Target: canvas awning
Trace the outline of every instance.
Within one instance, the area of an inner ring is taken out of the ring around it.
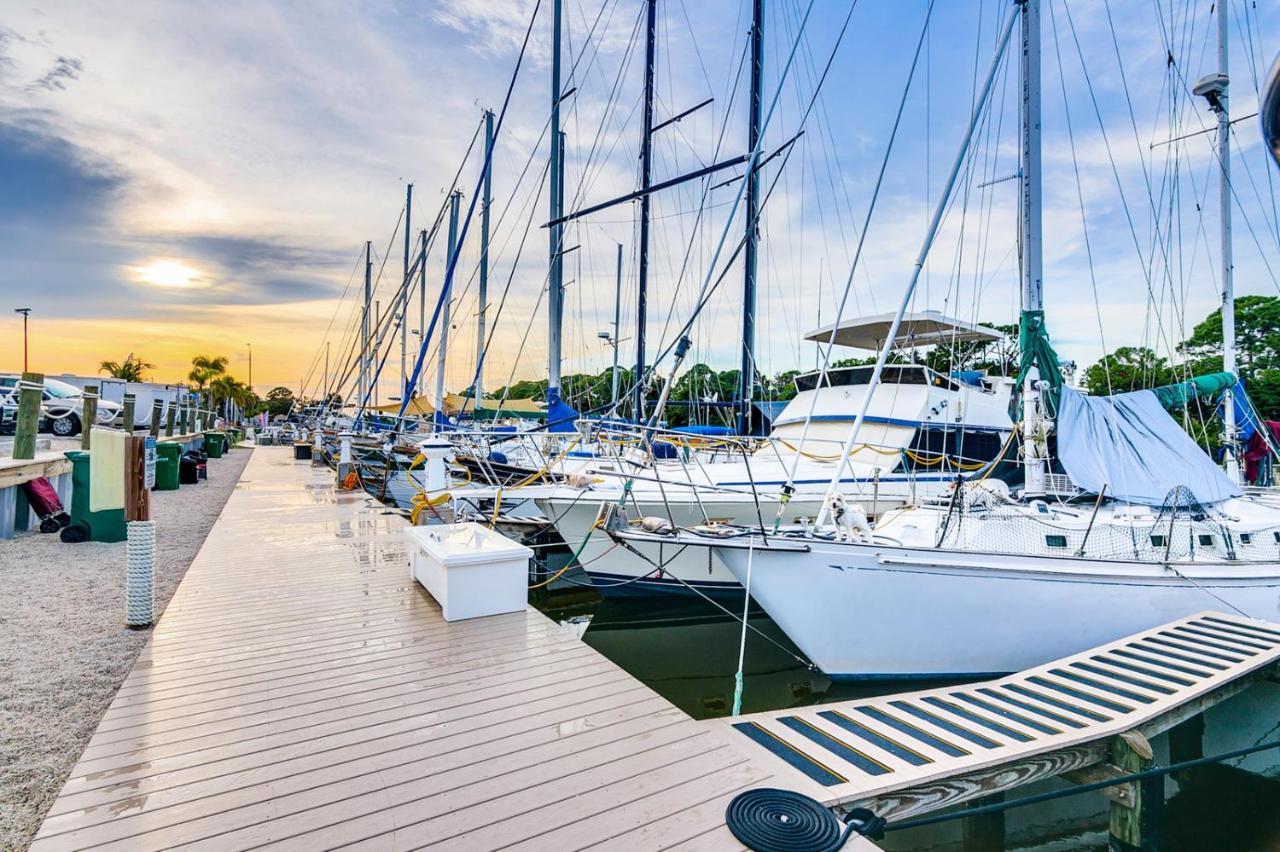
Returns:
[[[951,342],[995,341],[1004,336],[999,330],[949,317],[935,311],[905,313],[892,345],[894,349]],[[877,351],[882,347],[891,327],[895,314],[887,313],[879,315],[848,319],[836,325],[825,326],[805,334],[806,339],[824,343],[833,340],[838,345]]]

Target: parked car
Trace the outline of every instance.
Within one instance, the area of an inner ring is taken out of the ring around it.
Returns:
[[[45,378],[42,395],[41,416],[38,430],[60,437],[72,437],[80,433],[83,427],[83,394],[80,389],[55,379]],[[0,374],[0,429],[9,434],[15,429],[18,404],[17,388],[20,376],[12,374]],[[99,400],[96,415],[98,425],[108,425],[118,418],[122,409],[121,405],[105,400]]]

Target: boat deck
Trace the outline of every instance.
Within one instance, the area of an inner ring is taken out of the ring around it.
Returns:
[[[331,470],[293,461],[289,447],[255,449],[240,483],[55,802],[32,847],[38,852],[89,847],[152,849],[334,848],[404,849],[435,845],[475,850],[515,846],[564,850],[607,844],[613,848],[738,848],[722,817],[732,795],[752,786],[785,786],[817,795],[822,788],[788,766],[755,758],[741,739],[694,721],[577,638],[534,610],[449,624],[432,598],[409,579],[402,520],[362,493],[336,493]]]
[[[758,756],[798,769],[824,790],[817,798],[828,806],[868,806],[885,818],[910,816],[1031,780],[1090,766],[1108,759],[1110,738],[1132,730],[1151,737],[1263,677],[1274,677],[1280,669],[1280,626],[1208,611],[1058,661],[997,680],[708,721],[702,724],[732,732],[753,746]]]

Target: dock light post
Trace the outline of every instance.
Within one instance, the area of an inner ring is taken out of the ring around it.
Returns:
[[[245,344],[248,348],[248,385],[251,392],[253,391],[252,360],[252,344],[250,342]]]
[[[29,371],[28,356],[28,321],[32,308],[28,307],[14,309],[16,313],[22,314],[23,318],[23,372]]]

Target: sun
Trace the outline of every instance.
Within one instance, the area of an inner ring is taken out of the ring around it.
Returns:
[[[199,273],[190,266],[180,261],[168,259],[157,259],[144,266],[134,268],[138,281],[160,288],[179,289],[189,288],[197,286],[200,278]]]

